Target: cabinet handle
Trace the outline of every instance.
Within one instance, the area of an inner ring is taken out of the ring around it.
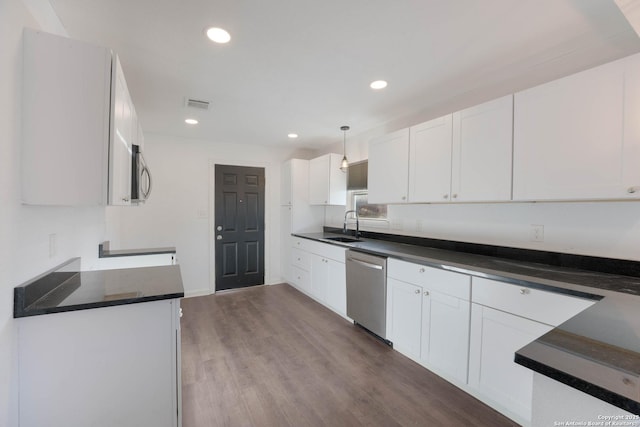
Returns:
[[[445,199],[448,199],[450,197],[448,196],[450,195],[447,194],[443,195],[444,200]]]
[[[632,194],[637,192],[638,188],[639,187],[630,187],[627,189],[627,193]]]
[[[424,296],[428,296],[431,294],[427,291],[424,291]]]
[[[122,198],[122,201],[125,202],[129,202],[129,197],[126,197]]]
[[[453,194],[452,197],[453,199],[454,197],[454,199],[458,197],[458,195],[457,194]]]
[[[302,259],[298,258],[296,259],[299,261]]]
[[[419,271],[420,273],[424,273],[425,272],[425,268],[420,268]]]
[[[629,386],[633,384],[633,381],[626,377],[624,377],[622,381],[625,385]]]
[[[406,196],[402,196],[401,199],[401,200],[405,201],[403,200],[406,200]]]
[[[526,288],[521,288],[520,290],[520,294],[525,295],[530,293],[530,290]]]
[[[422,292],[420,290],[416,289],[415,292],[415,294],[419,294]]]

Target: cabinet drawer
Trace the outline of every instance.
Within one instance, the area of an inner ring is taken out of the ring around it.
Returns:
[[[557,326],[593,304],[595,301],[565,295],[557,293],[481,278],[473,277],[472,300],[473,302],[537,321],[550,325]]]
[[[307,293],[311,292],[311,280],[310,273],[296,266],[292,266],[291,270],[291,279],[294,285],[296,285],[298,288]]]
[[[292,236],[291,240],[292,244],[292,247],[304,250],[308,250],[309,244],[314,242],[310,241],[312,240]]]
[[[310,271],[311,267],[311,254],[305,251],[298,249],[294,247],[291,252],[291,264],[303,270]]]
[[[345,256],[346,248],[330,244],[317,242],[310,242],[313,244],[310,249],[310,253],[311,252],[325,258],[329,258],[342,263],[345,263]]]
[[[463,299],[468,301],[470,297],[471,278],[466,275],[447,271],[395,259],[388,259],[388,276],[406,282],[422,286],[423,288]]]

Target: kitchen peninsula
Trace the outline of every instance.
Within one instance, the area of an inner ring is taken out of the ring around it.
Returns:
[[[20,426],[66,426],[70,425],[121,426],[151,425],[173,427],[181,425],[180,401],[180,300],[184,295],[180,267],[176,265],[91,271],[80,271],[80,258],[74,258],[46,273],[14,289],[14,317],[18,319],[18,332],[20,363],[19,381],[20,411]]]

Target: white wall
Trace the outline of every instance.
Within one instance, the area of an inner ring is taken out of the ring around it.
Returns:
[[[360,225],[362,229],[395,234],[409,235],[459,241],[596,256],[635,260],[640,260],[640,202],[622,202],[586,203],[532,203],[421,205],[397,205],[388,207],[389,221],[381,223],[375,228]],[[341,227],[344,210],[334,209],[327,213],[327,225]],[[544,242],[532,242],[530,234],[532,224],[544,225]]]
[[[244,145],[179,138],[145,132],[145,156],[154,177],[154,186],[151,197],[144,206],[129,208],[107,207],[108,229],[119,230],[114,235],[111,249],[149,247],[176,246],[186,294],[191,295],[210,293],[210,254],[209,217],[211,213],[210,193],[213,181],[209,175],[213,164],[228,164],[265,167],[266,179],[265,283],[278,283],[280,279],[280,166],[283,161],[292,157],[309,156],[307,152],[297,152],[295,148],[274,148],[257,145]]]
[[[21,44],[23,27],[41,28],[20,0],[0,0],[0,253],[0,426],[17,426],[16,412],[17,408],[17,363],[16,330],[18,322],[13,320],[13,288],[72,257],[81,256],[85,266],[90,267],[97,259],[97,244],[105,238],[104,208],[80,208],[24,206],[20,204],[20,170],[22,55]],[[56,254],[49,256],[49,234],[56,234]],[[53,31],[50,27],[42,29]]]

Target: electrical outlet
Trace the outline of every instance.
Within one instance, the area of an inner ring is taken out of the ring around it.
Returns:
[[[54,233],[50,234],[49,235],[49,258],[52,258],[56,256],[57,252],[57,235]]]
[[[534,242],[543,242],[544,240],[544,226],[542,225],[531,225],[530,234],[530,240]]]

